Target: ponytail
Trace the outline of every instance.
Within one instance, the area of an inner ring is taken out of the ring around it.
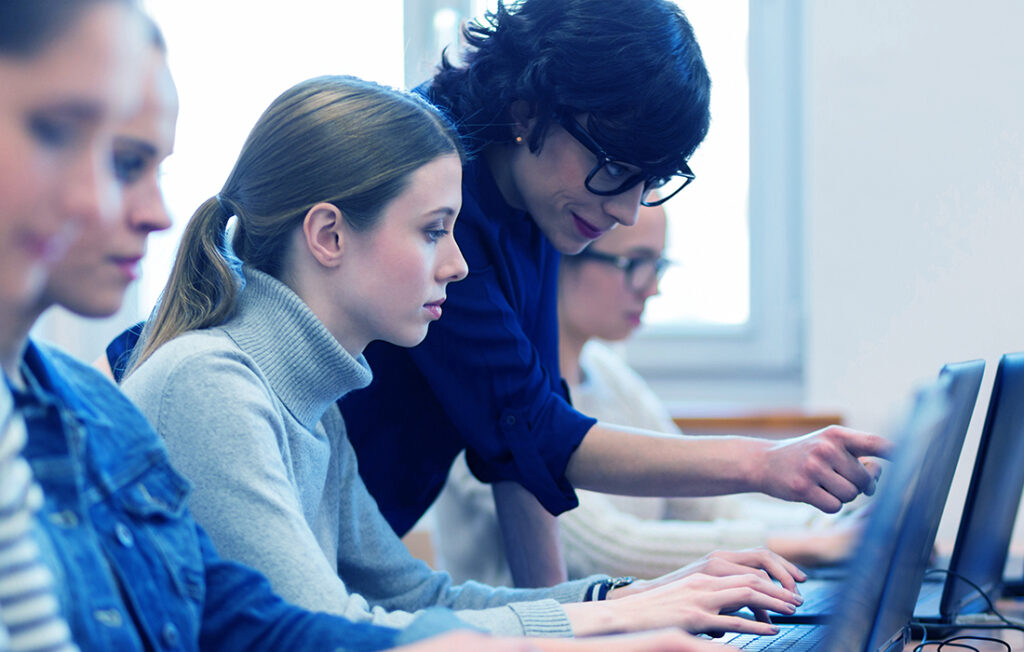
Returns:
[[[230,201],[218,195],[205,201],[192,216],[181,240],[178,253],[156,314],[147,323],[129,368],[133,370],[145,361],[157,348],[186,331],[210,327],[226,321],[234,312],[238,286],[235,274],[224,252],[226,226],[233,213]]]
[[[298,84],[275,99],[253,127],[220,194],[207,200],[195,213],[187,226],[156,316],[146,326],[130,368],[134,370],[159,347],[186,331],[217,326],[233,316],[239,288],[236,272],[226,256],[226,229],[229,218],[236,216],[231,252],[246,265],[279,279],[284,276],[291,233],[300,227],[309,209],[319,201],[336,205],[350,227],[361,232],[375,227],[383,207],[405,189],[410,174],[441,155],[462,154],[457,134],[448,121],[418,97],[351,77],[319,77]]]

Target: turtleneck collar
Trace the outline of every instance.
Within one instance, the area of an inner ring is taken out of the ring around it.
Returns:
[[[312,429],[332,403],[348,392],[367,386],[373,377],[363,356],[352,357],[337,341],[297,294],[282,282],[256,269],[244,266],[245,285],[239,296],[236,313],[222,328],[243,351],[252,357],[280,399],[303,426]]]

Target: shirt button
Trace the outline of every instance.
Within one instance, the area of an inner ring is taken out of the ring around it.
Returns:
[[[179,633],[176,627],[173,623],[166,623],[161,632],[161,637],[165,645],[169,647],[178,647],[180,638]]]
[[[511,427],[515,425],[517,420],[515,416],[511,415],[508,415],[502,418],[502,424],[507,427]]]
[[[115,531],[118,541],[124,546],[129,548],[133,546],[134,542],[134,538],[132,532],[127,526],[120,522],[118,522],[115,527]]]
[[[120,611],[116,609],[102,609],[94,611],[94,618],[100,623],[108,627],[119,627],[122,625],[123,621]]]

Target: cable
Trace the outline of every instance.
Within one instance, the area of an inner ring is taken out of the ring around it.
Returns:
[[[954,578],[962,581],[971,586],[980,597],[984,599],[989,611],[997,617],[1004,623],[1013,628],[1019,628],[1021,624],[1012,622],[1000,613],[996,608],[992,600],[984,590],[974,582],[960,574],[944,569],[928,569],[925,574],[936,573],[942,573]],[[955,624],[960,615],[958,612],[953,619]]]
[[[969,635],[960,635],[941,641],[922,642],[915,647],[913,652],[922,652],[926,645],[936,645],[936,652],[941,652],[944,648],[951,647],[967,649],[976,652],[980,652],[976,647],[956,642],[968,640],[998,643],[1003,646],[1007,652],[1012,652],[1012,648],[1007,642],[1000,639],[989,637]]]
[[[944,569],[928,569],[925,573],[943,573],[950,577],[960,580],[971,586],[974,590],[986,603],[990,612],[1002,622],[997,624],[987,623],[970,623],[958,613],[953,618],[953,625],[963,626],[975,629],[990,630],[1004,630],[1009,629],[1024,632],[1024,622],[1013,622],[997,610],[990,596],[974,582],[960,574]],[[928,626],[931,624],[913,620],[909,625],[920,627],[923,633],[922,641],[914,648],[914,652],[922,652],[926,646],[936,645],[936,652],[940,652],[947,647],[955,647],[979,652],[977,647],[955,642],[968,640],[1000,643],[1008,652],[1012,652],[1012,648],[1006,641],[990,637],[969,635],[956,636],[940,641],[928,641]],[[941,627],[949,627],[949,624],[937,624]]]
[[[914,627],[918,627],[926,631],[927,627],[950,629],[949,628],[979,630],[1008,630],[1024,632],[1024,626],[999,624],[954,624],[956,625],[933,623],[926,623],[918,621],[911,621],[910,625]]]
[[[957,647],[963,647],[975,650],[977,652],[977,648],[956,643],[953,641],[968,640],[990,642],[998,643],[1005,647],[1007,652],[1012,652],[1011,646],[1005,641],[990,637],[967,635],[953,637],[939,644],[936,652],[941,652],[944,646]]]
[[[937,646],[937,650],[941,650],[944,645],[947,645],[942,641],[934,641],[932,642],[922,642],[914,648],[913,652],[922,652],[926,645],[933,645]],[[956,644],[951,642],[950,647],[958,647],[973,650],[976,652],[980,652],[972,646]]]

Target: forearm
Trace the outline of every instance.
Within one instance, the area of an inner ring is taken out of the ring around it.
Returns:
[[[752,520],[692,521],[642,519],[618,509],[603,495],[586,492],[580,495],[580,507],[559,517],[568,568],[572,574],[591,574],[596,572],[652,578],[666,574],[697,560],[713,550],[724,548],[737,549],[763,545],[765,538],[765,525]]]
[[[588,431],[567,464],[566,477],[574,486],[610,493],[672,496],[695,495],[715,495],[756,491],[786,500],[806,502],[832,514],[861,493],[874,493],[879,466],[870,457],[888,455],[892,445],[882,437],[838,426],[830,426],[801,437],[782,440],[771,440],[735,437],[671,437],[598,423]]]
[[[562,552],[557,519],[544,509],[534,496],[517,483],[511,482],[493,483],[492,489],[506,555],[515,587],[533,587],[552,586],[568,580]]]
[[[604,634],[610,634],[631,631],[630,624],[630,618],[614,608],[613,604],[606,601],[600,602],[586,602],[564,605],[575,638]]]
[[[764,453],[771,443],[757,439],[737,437],[691,437],[663,434],[611,425],[602,422],[592,427],[571,457],[565,474],[574,487],[607,493],[644,496],[707,496],[762,490],[761,477],[764,471]]]

